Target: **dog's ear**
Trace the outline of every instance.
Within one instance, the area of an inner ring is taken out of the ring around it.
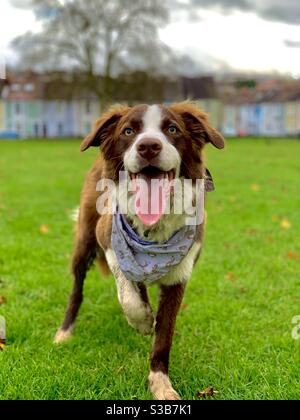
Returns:
[[[131,108],[124,106],[114,106],[108,111],[99,119],[95,123],[92,131],[84,140],[81,145],[81,151],[83,152],[90,147],[98,147],[110,136],[111,136],[119,121]]]
[[[214,128],[211,125],[208,118],[208,115],[192,104],[187,102],[172,104],[169,108],[181,116],[185,124],[187,129],[192,136],[196,141],[204,140],[205,143],[211,142],[216,148],[221,149],[225,148],[225,141],[222,135]]]

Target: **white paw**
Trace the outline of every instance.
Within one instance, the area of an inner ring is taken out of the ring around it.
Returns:
[[[70,339],[72,335],[72,330],[70,327],[69,329],[65,331],[61,329],[58,330],[55,336],[54,341],[55,344],[60,344]]]
[[[149,383],[150,389],[155,399],[160,400],[179,400],[181,399],[177,392],[174,390],[170,381],[168,375],[165,374],[161,372],[155,372],[151,371],[148,380],[149,378]]]

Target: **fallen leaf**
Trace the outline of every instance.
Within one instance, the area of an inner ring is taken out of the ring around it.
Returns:
[[[6,342],[6,329],[5,320],[4,318],[0,316],[0,350],[3,350],[5,346]]]
[[[236,280],[236,277],[234,273],[230,272],[228,272],[225,277],[226,280],[233,282]]]
[[[260,186],[257,184],[253,184],[250,186],[251,190],[256,192],[256,191],[260,190]]]
[[[258,234],[260,232],[256,229],[252,228],[251,229],[247,229],[246,232],[249,236],[254,236]]]
[[[43,234],[48,234],[49,232],[49,227],[46,225],[41,225],[40,228],[40,232]]]
[[[121,365],[116,371],[117,375],[118,374],[123,370],[125,366],[123,365]]]
[[[283,219],[281,222],[281,228],[286,230],[290,229],[292,225],[291,224],[289,220],[287,219]]]
[[[215,396],[217,393],[218,395],[218,391],[214,390],[214,388],[213,387],[209,387],[207,388],[203,391],[199,392],[197,392],[196,396],[200,398],[203,398]]]
[[[275,222],[279,221],[279,217],[277,215],[273,215],[272,217],[272,221]]]
[[[286,258],[291,260],[295,260],[299,258],[299,254],[295,252],[291,251],[287,253]]]
[[[0,296],[0,305],[4,304],[4,302],[5,304],[7,300],[6,299],[4,296]]]

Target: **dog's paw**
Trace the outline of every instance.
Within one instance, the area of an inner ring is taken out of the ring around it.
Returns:
[[[152,393],[155,399],[160,400],[179,400],[181,399],[177,392],[174,390],[168,376],[162,372],[155,372],[151,371],[148,380],[149,378],[149,384],[150,390]]]
[[[56,334],[54,339],[54,343],[57,344],[61,344],[61,343],[65,342],[71,338],[72,334],[72,329],[65,330],[61,329],[59,329]]]

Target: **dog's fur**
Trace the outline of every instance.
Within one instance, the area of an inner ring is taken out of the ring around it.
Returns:
[[[91,146],[100,147],[101,153],[93,167],[87,175],[82,193],[77,229],[76,244],[72,264],[74,284],[64,321],[54,340],[59,343],[70,337],[82,300],[83,284],[88,270],[96,258],[105,274],[111,270],[115,276],[119,301],[130,325],[143,334],[150,334],[155,325],[155,334],[150,365],[149,386],[156,399],[180,399],[172,386],[168,376],[169,357],[177,314],[180,308],[186,284],[192,272],[193,267],[199,256],[203,242],[204,230],[204,223],[198,226],[195,241],[185,258],[167,275],[156,282],[160,288],[157,315],[153,314],[145,284],[127,281],[120,269],[111,242],[112,216],[108,214],[100,216],[96,209],[96,203],[101,193],[96,191],[96,185],[100,179],[110,179],[118,183],[118,174],[121,169],[133,173],[138,172],[144,164],[136,152],[137,144],[145,138],[159,139],[163,147],[159,155],[152,164],[165,171],[175,170],[177,177],[195,180],[205,178],[205,169],[203,158],[203,150],[205,143],[211,142],[217,148],[224,148],[224,139],[210,124],[206,115],[192,104],[180,103],[167,107],[160,105],[149,106],[141,105],[134,107],[117,106],[112,108],[96,122],[94,130],[82,143],[81,150],[84,151]],[[141,237],[152,241],[163,242],[169,239],[173,233],[184,225],[184,217],[172,214],[162,216],[158,223],[151,227],[143,225],[134,214],[129,214],[128,219]],[[125,130],[129,127],[134,130],[132,135],[125,135]],[[177,127],[176,134],[168,131],[170,125]]]

